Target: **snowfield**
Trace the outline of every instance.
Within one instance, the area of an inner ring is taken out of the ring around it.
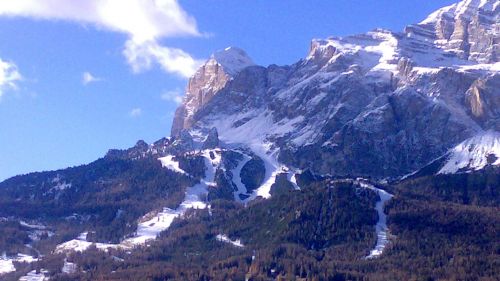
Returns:
[[[186,173],[184,170],[180,169],[179,164],[177,161],[173,160],[174,156],[173,155],[170,155],[160,158],[159,159],[163,167],[164,167],[175,172],[183,174],[187,174]]]
[[[456,173],[462,170],[473,171],[481,170],[487,165],[500,165],[500,133],[493,131],[487,131],[465,141],[458,145],[450,151],[447,161],[438,173],[439,174],[451,174]]]

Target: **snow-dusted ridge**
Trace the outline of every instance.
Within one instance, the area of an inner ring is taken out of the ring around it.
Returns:
[[[454,148],[450,150],[447,160],[438,173],[441,174],[451,174],[463,171],[476,171],[482,169],[488,165],[492,165],[496,166],[500,165],[500,133],[495,131],[486,131],[488,132],[483,132],[461,143]]]
[[[458,20],[462,17],[468,18],[473,11],[481,10],[492,11],[496,10],[499,5],[500,7],[500,2],[496,0],[466,0],[441,8],[434,12],[425,19],[419,23],[422,24],[430,24],[435,23],[440,20],[441,17],[444,16]]]

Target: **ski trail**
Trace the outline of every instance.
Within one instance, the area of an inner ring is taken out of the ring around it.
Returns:
[[[203,156],[206,168],[205,177],[197,184],[186,189],[185,198],[176,209],[165,208],[160,212],[152,216],[145,215],[149,219],[140,222],[134,236],[126,239],[118,244],[98,243],[88,242],[85,235],[80,235],[77,239],[71,240],[61,244],[56,247],[56,253],[60,253],[72,250],[80,252],[84,251],[92,245],[102,250],[106,250],[110,248],[115,248],[130,249],[137,245],[144,245],[147,241],[155,239],[162,232],[169,228],[176,217],[181,217],[190,209],[204,209],[208,207],[205,202],[208,191],[208,186],[215,186],[214,182],[216,169],[220,164],[221,158],[219,150],[205,150],[200,153]],[[159,159],[166,168],[171,169],[180,173],[185,172],[179,169],[178,163],[173,160],[173,157],[165,157]]]
[[[376,233],[377,237],[377,242],[374,248],[371,250],[369,255],[364,258],[370,259],[379,257],[383,252],[388,243],[389,243],[388,234],[389,233],[387,225],[387,214],[384,213],[384,208],[387,202],[392,199],[393,195],[384,190],[378,188],[368,183],[362,181],[358,179],[356,182],[359,186],[375,191],[379,195],[380,199],[376,204],[375,209],[378,215],[378,220],[375,226]]]

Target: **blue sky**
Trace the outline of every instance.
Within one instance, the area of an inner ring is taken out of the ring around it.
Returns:
[[[149,143],[169,134],[173,114],[187,81],[187,76],[214,51],[229,46],[242,47],[259,65],[292,64],[306,55],[311,39],[360,33],[379,27],[400,31],[408,24],[418,22],[436,9],[454,3],[450,0],[338,0],[334,1],[264,0],[245,1],[225,0],[183,0],[80,0],[10,0],[0,2],[0,133],[0,180],[23,173],[61,168],[90,162],[104,155],[109,148],[128,148],[141,138]],[[107,11],[99,5],[110,2]],[[124,9],[130,13],[121,14],[115,11]]]

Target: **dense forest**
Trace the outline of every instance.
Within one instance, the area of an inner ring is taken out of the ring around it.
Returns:
[[[285,180],[274,185],[271,199],[254,201],[245,206],[230,200],[213,199],[210,209],[189,211],[183,219],[179,219],[156,240],[132,251],[110,250],[106,252],[93,248],[83,253],[74,253],[67,256],[48,255],[38,263],[25,266],[23,271],[5,277],[14,281],[23,272],[41,268],[49,270],[52,280],[381,280],[497,280],[500,275],[500,221],[499,170],[489,169],[478,173],[421,177],[383,186],[395,196],[386,207],[391,243],[380,258],[365,259],[376,240],[374,228],[377,218],[374,206],[378,196],[373,192],[351,183],[334,183],[326,178],[314,179],[305,177],[301,182],[302,190],[292,190]],[[62,259],[76,263],[79,269],[75,274],[61,274]],[[234,241],[240,239],[243,246],[239,247],[216,238],[222,234]]]

